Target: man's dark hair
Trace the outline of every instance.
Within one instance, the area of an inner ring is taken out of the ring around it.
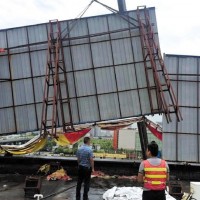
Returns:
[[[90,140],[90,138],[89,137],[85,137],[84,140],[84,144],[87,144]]]
[[[152,156],[157,156],[158,154],[158,146],[156,142],[154,141],[153,141],[147,145],[147,149],[150,151]]]

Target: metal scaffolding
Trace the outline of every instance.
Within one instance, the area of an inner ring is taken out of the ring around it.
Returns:
[[[62,44],[61,37],[61,30],[59,21],[57,20],[50,20],[49,23],[48,47],[47,63],[46,68],[46,72],[44,90],[43,96],[42,117],[40,133],[42,134],[42,131],[45,135],[47,132],[47,130],[50,130],[49,134],[54,137],[56,137],[56,130],[59,124],[63,126],[63,132],[71,131],[69,130],[74,130],[72,122],[72,117],[70,103],[68,90],[67,83],[67,79],[65,65],[64,61]],[[69,118],[67,122],[64,110],[64,104],[67,104],[68,110],[65,108],[69,113]],[[61,88],[61,83],[66,92],[66,98],[63,98]],[[58,103],[60,107],[61,122],[59,123],[58,112]]]
[[[137,6],[137,18],[139,25],[140,36],[143,56],[145,69],[145,73],[147,81],[148,91],[151,109],[152,113],[159,111],[158,110],[154,110],[153,106],[153,102],[151,90],[156,88],[158,104],[159,106],[159,110],[163,111],[165,115],[168,123],[172,121],[170,113],[175,113],[179,122],[182,118],[179,108],[177,100],[170,81],[164,62],[162,58],[161,51],[158,44],[156,43],[155,36],[152,25],[151,26],[150,20],[146,6]],[[155,80],[155,86],[150,86],[150,77],[153,72],[154,82]]]

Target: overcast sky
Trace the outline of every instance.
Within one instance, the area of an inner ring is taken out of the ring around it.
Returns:
[[[199,0],[126,0],[128,10],[134,10],[140,5],[145,5],[149,7],[155,7],[161,48],[163,53],[177,54],[196,55],[200,56],[200,2]],[[56,19],[63,20],[75,18],[92,0],[0,0],[0,29],[22,26],[27,25],[47,22],[51,19]],[[96,3],[93,4],[88,11],[85,16],[97,15],[108,13],[107,9]],[[100,1],[116,9],[117,9],[117,0],[98,0]]]
[[[126,0],[127,8],[129,10],[133,10],[137,8],[137,6],[144,5],[148,7],[155,7],[161,48],[162,53],[175,54],[195,55],[200,56],[200,2],[199,0]],[[15,27],[48,22],[49,20],[54,19],[63,20],[76,18],[79,13],[92,1],[90,0],[0,0],[0,29],[10,28]],[[110,12],[97,3],[93,3],[93,4],[84,16],[91,16],[109,13]],[[117,9],[117,0],[98,0],[100,1],[116,9]],[[160,117],[157,118],[160,122]]]

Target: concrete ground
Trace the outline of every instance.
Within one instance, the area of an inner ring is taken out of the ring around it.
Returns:
[[[66,199],[71,200],[75,200],[75,193],[76,177],[73,177],[71,181],[48,181],[47,182],[46,177],[42,177],[42,180],[41,193],[44,197],[44,199],[53,200],[62,200]],[[4,174],[6,175],[1,174],[0,177],[0,199],[7,200],[27,200],[32,198],[25,198],[24,185],[25,187],[25,180],[26,176],[25,175],[13,174]],[[140,186],[136,183],[133,183],[131,180],[127,179],[120,179],[114,178],[110,179],[102,178],[93,178],[91,181],[91,187],[89,193],[89,199],[92,200],[102,200],[103,193],[114,186],[122,187],[123,186]],[[187,182],[181,182],[183,187],[184,192],[188,192],[189,190],[189,183]]]

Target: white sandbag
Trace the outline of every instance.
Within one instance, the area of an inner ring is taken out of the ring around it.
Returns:
[[[143,189],[139,187],[116,187],[116,186],[106,191],[103,195],[103,199],[106,200],[142,200],[142,195]],[[166,200],[176,200],[176,199],[169,195],[167,191],[166,192]]]

